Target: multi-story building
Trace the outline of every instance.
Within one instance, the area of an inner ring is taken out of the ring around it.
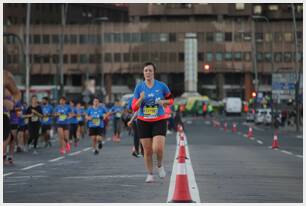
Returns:
[[[100,4],[96,6],[89,4],[79,4],[69,8],[67,15],[67,23],[64,29],[64,45],[63,49],[65,86],[67,92],[79,92],[84,81],[89,78],[96,78],[98,87],[103,84],[110,99],[132,90],[138,80],[142,79],[142,66],[145,61],[154,61],[158,68],[157,78],[167,82],[175,96],[184,93],[184,40],[185,34],[191,32],[197,34],[198,46],[198,89],[201,94],[205,94],[216,99],[221,99],[227,96],[239,96],[247,100],[254,89],[254,73],[258,73],[258,91],[271,93],[271,77],[273,72],[296,72],[295,54],[302,63],[302,4],[295,4],[297,25],[298,54],[295,51],[293,23],[291,4],[248,4],[238,3],[236,4],[122,4],[118,5],[108,4]],[[30,44],[31,85],[53,85],[57,83],[59,71],[59,40],[61,31],[60,18],[60,4],[45,4],[46,8],[58,8],[49,14],[54,18],[38,18],[47,14],[33,10],[31,15]],[[24,42],[25,36],[25,4],[5,4],[4,10],[5,32],[17,34]],[[6,67],[15,73],[24,74],[24,70],[18,63],[18,47],[13,37],[5,39],[4,44],[7,56]],[[108,17],[108,21],[98,21],[104,17]],[[204,65],[209,65],[209,70],[203,69]],[[33,8],[41,8],[36,4],[32,4]],[[15,11],[15,5],[21,10]],[[22,15],[14,18],[14,14]]]

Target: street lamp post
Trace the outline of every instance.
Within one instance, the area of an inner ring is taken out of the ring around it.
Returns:
[[[27,5],[26,28],[26,46],[25,50],[26,58],[26,101],[28,105],[30,101],[29,92],[30,94],[30,69],[29,52],[29,45],[30,29],[30,25],[31,9],[31,5],[29,2]]]

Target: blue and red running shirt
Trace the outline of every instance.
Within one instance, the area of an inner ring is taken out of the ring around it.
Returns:
[[[173,99],[170,91],[167,85],[164,83],[157,80],[154,80],[154,84],[152,88],[150,88],[146,85],[145,81],[142,82],[137,85],[134,92],[134,97],[132,103],[132,107],[133,111],[137,111],[138,109],[138,115],[137,119],[139,119],[143,121],[152,122],[158,121],[161,120],[166,119],[168,118],[166,114],[165,115],[164,107],[157,103],[157,101],[166,99],[170,100],[169,104],[173,104]],[[136,104],[137,101],[140,97],[141,92],[144,92],[145,94],[144,98],[139,108]]]

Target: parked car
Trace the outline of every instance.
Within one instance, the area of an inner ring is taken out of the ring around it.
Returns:
[[[248,111],[246,117],[246,121],[249,122],[249,121],[252,122],[255,120],[255,111],[256,110],[252,109]]]
[[[264,124],[268,124],[266,125],[272,124],[272,114],[271,109],[267,109],[266,112],[264,120]]]
[[[255,124],[271,124],[272,122],[272,116],[271,109],[266,109],[260,108],[262,109],[257,109],[255,113],[255,121],[254,119]]]
[[[241,115],[242,107],[242,102],[241,98],[237,97],[228,97],[227,99],[226,97],[225,104],[225,109],[226,115],[231,114],[237,114]]]

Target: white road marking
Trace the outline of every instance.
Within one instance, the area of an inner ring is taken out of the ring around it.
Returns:
[[[144,179],[145,175],[146,174],[136,174],[132,175],[100,175],[92,176],[94,175],[86,176],[72,176],[64,177],[62,178],[69,179],[93,179],[100,178],[104,179],[113,178],[136,178],[143,177]]]
[[[68,154],[69,156],[73,156],[81,153],[83,151],[79,151],[72,153]]]
[[[54,162],[62,159],[66,157],[63,156],[61,157],[60,157],[53,159],[49,160],[49,162]]]
[[[91,149],[91,147],[88,147],[82,150],[83,151],[87,151]]]
[[[13,174],[14,174],[14,172],[10,172],[2,175],[5,177]]]
[[[259,144],[263,144],[263,142],[259,140],[257,140],[258,145]]]
[[[301,155],[294,155],[299,158],[303,158],[303,156]]]
[[[298,135],[295,137],[299,138],[303,138],[303,136],[302,135]]]
[[[247,134],[242,135],[245,137],[248,137]]]
[[[27,170],[37,167],[45,165],[44,163],[39,163],[37,164],[20,169],[22,170]]]
[[[291,155],[292,155],[292,152],[286,151],[287,150],[282,150],[280,151],[286,154]]]

